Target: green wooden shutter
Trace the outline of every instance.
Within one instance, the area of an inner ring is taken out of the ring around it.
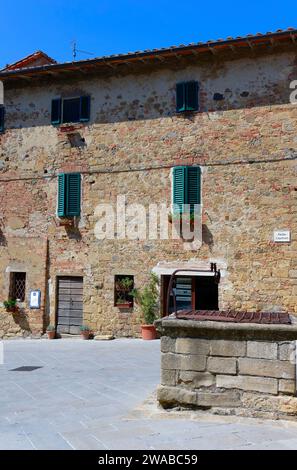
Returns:
[[[90,120],[90,96],[81,96],[80,99],[80,122],[86,122]]]
[[[178,83],[176,86],[176,111],[177,113],[185,111],[185,83]]]
[[[186,203],[191,205],[190,206],[190,212],[193,213],[194,211],[194,205],[197,204],[201,204],[201,171],[200,167],[186,167],[187,179],[187,192]]]
[[[66,211],[66,215],[71,217],[80,215],[81,193],[81,177],[80,173],[70,173],[66,175],[67,177],[67,188]]]
[[[181,167],[174,167],[173,170],[173,204],[175,205],[174,210],[174,212],[177,212],[182,213],[184,208],[183,207],[183,206],[186,202],[185,198],[186,190],[186,180],[185,176],[186,172],[186,167],[185,167],[179,166]]]
[[[59,175],[58,176],[58,200],[57,215],[60,217],[65,217],[66,215],[66,176],[65,174],[61,174]]]
[[[62,101],[59,97],[59,99],[54,99],[52,100],[51,111],[51,122],[53,125],[57,125],[61,123],[61,109]]]
[[[4,106],[0,106],[0,132],[4,132],[4,122],[5,110]]]
[[[185,101],[186,105],[185,107],[187,111],[197,111],[198,109],[198,82],[196,81],[192,81],[185,83]]]

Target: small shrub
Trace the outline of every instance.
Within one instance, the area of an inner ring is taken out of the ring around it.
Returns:
[[[86,332],[90,331],[90,329],[87,325],[83,325],[80,327],[80,331],[82,332]]]
[[[146,324],[153,324],[158,317],[158,310],[159,292],[158,288],[159,284],[159,280],[156,274],[151,273],[149,283],[141,290],[136,288],[132,290],[131,294],[135,299],[136,302],[140,307],[142,311]]]
[[[55,326],[51,325],[48,325],[48,327],[46,329],[47,332],[55,331]]]

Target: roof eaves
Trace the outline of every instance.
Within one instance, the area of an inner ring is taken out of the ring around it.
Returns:
[[[60,63],[56,63],[37,66],[27,67],[21,69],[11,70],[4,70],[0,71],[0,77],[7,78],[19,75],[19,76],[33,72],[37,73],[49,70],[60,70],[72,68],[74,70],[84,66],[103,63],[124,62],[133,59],[139,59],[152,56],[163,55],[171,55],[171,53],[184,52],[191,49],[202,50],[219,48],[225,45],[235,46],[234,47],[238,46],[242,43],[250,44],[254,41],[264,41],[272,39],[291,37],[294,42],[297,35],[297,28],[289,28],[286,30],[277,30],[276,32],[249,34],[245,36],[229,37],[225,39],[211,40],[204,42],[191,43],[187,45],[173,45],[167,48],[153,49],[149,49],[141,51],[131,52],[124,54],[115,54],[77,61],[71,61]]]

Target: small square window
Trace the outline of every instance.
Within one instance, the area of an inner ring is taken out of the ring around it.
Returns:
[[[14,300],[19,300],[20,302],[24,302],[25,300],[26,288],[26,273],[24,272],[13,272],[11,273],[10,284],[10,298]]]
[[[182,113],[190,111],[198,111],[199,107],[199,98],[198,100],[199,87],[198,82],[194,81],[187,82],[179,83],[176,85],[176,109],[177,113]]]
[[[75,123],[80,121],[80,98],[75,98],[73,99],[64,99],[63,102],[63,123]]]
[[[114,305],[120,308],[133,308],[133,297],[131,293],[134,288],[134,276],[130,275],[115,275],[115,293],[114,297],[115,301]]]

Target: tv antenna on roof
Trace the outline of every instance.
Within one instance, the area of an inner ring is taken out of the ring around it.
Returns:
[[[76,61],[77,53],[81,53],[82,54],[94,56],[95,55],[94,53],[81,50],[77,49],[77,44],[75,39],[71,44],[72,46],[72,53],[73,61]]]

